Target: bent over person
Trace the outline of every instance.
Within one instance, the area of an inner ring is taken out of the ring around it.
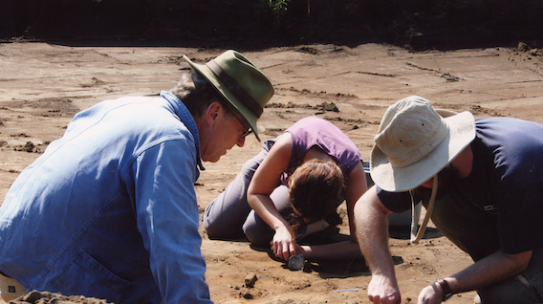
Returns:
[[[356,146],[343,131],[328,121],[314,117],[306,117],[296,122],[275,139],[264,142],[262,151],[244,164],[241,171],[220,195],[209,204],[204,213],[204,226],[210,238],[234,239],[244,234],[254,245],[269,246],[276,256],[287,261],[293,254],[302,254],[305,258],[314,260],[321,259],[350,260],[360,256],[360,250],[355,238],[354,231],[353,212],[355,204],[367,188],[366,178],[360,153]],[[314,244],[306,243],[300,246],[305,237],[323,230],[331,225],[338,225],[341,219],[335,210],[346,200],[349,222],[353,239],[329,244]]]
[[[257,133],[256,122],[274,92],[271,82],[245,57],[234,51],[227,51],[204,65],[196,64],[184,57],[194,70],[185,74],[174,89],[162,92],[159,97],[126,97],[102,102],[76,115],[61,139],[54,141],[36,161],[22,172],[11,187],[0,209],[0,269],[2,282],[11,282],[3,296],[8,301],[12,290],[17,295],[17,283],[26,289],[102,298],[115,303],[210,303],[209,289],[205,281],[205,261],[200,251],[201,238],[198,232],[199,216],[194,184],[203,168],[201,161],[215,162],[235,145],[243,146],[248,132]]]
[[[374,303],[400,303],[401,299],[388,246],[386,216],[392,212],[401,212],[409,209],[413,203],[422,201],[437,228],[456,245],[470,255],[474,262],[471,266],[425,287],[419,294],[418,303],[440,303],[456,293],[477,290],[481,303],[542,303],[543,281],[543,125],[513,118],[486,118],[476,119],[468,112],[459,113],[432,109],[430,101],[413,95],[396,103],[387,110],[381,122],[370,160],[371,177],[377,184],[362,196],[355,209],[357,232],[362,251],[372,272],[372,279],[368,288],[369,299]]]

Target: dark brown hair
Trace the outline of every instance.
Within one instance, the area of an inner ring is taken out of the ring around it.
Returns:
[[[304,163],[296,169],[289,179],[289,197],[293,208],[300,213],[302,217],[318,220],[325,218],[328,214],[335,210],[338,204],[344,188],[344,178],[341,169],[334,161],[313,159]]]

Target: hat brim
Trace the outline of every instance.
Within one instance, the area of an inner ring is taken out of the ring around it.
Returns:
[[[246,107],[239,100],[227,87],[222,81],[218,79],[214,73],[205,65],[198,64],[193,62],[185,55],[183,57],[189,64],[193,69],[197,71],[205,77],[215,88],[229,103],[247,122],[249,126],[253,131],[258,141],[260,141],[257,126],[257,121],[258,117],[255,115]]]
[[[443,119],[450,131],[447,137],[429,155],[417,162],[406,167],[401,168],[393,167],[386,156],[380,148],[375,145],[371,152],[370,161],[370,173],[373,180],[379,187],[386,191],[393,192],[399,192],[414,189],[437,174],[466,147],[472,142],[475,137],[475,121],[473,115],[469,112],[457,113],[445,110],[435,110]]]

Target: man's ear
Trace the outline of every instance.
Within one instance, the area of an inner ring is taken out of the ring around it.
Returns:
[[[223,108],[219,101],[215,101],[210,104],[206,110],[205,117],[207,123],[211,126],[216,122],[219,115],[223,110]]]

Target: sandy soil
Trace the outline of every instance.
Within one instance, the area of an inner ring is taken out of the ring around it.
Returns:
[[[505,48],[469,49],[446,52],[433,51],[414,53],[389,45],[364,44],[357,47],[334,45],[304,45],[247,52],[240,50],[267,74],[276,88],[276,93],[261,119],[259,127],[263,139],[272,138],[302,117],[314,115],[328,119],[345,131],[358,146],[364,159],[368,159],[374,135],[386,107],[404,97],[415,94],[430,99],[437,106],[457,111],[471,111],[476,117],[495,116],[511,116],[543,123],[543,89],[543,60],[541,50],[525,50]],[[9,187],[20,171],[37,158],[50,142],[60,137],[74,114],[102,100],[128,95],[154,95],[175,85],[180,70],[188,67],[180,57],[184,54],[202,62],[221,53],[222,49],[121,47],[74,47],[41,43],[10,43],[0,45],[0,200],[4,197]],[[245,241],[230,242],[209,240],[201,228],[204,239],[202,249],[208,265],[207,277],[213,301],[217,303],[369,303],[366,292],[371,276],[363,261],[351,261],[340,263],[317,261],[309,262],[303,271],[291,271],[282,262],[271,259],[265,249],[252,247]],[[470,258],[455,247],[435,229],[430,229],[418,245],[409,244],[406,229],[392,231],[390,242],[402,295],[402,303],[416,303],[419,290],[436,279],[454,273],[471,264]],[[232,180],[244,162],[260,151],[260,144],[251,136],[243,148],[234,148],[216,164],[208,164],[196,186],[200,209],[204,209]],[[472,303],[475,292],[455,295],[448,303]],[[257,279],[253,284],[245,285],[245,279],[255,274]],[[345,219],[340,232],[346,237],[348,230]]]

